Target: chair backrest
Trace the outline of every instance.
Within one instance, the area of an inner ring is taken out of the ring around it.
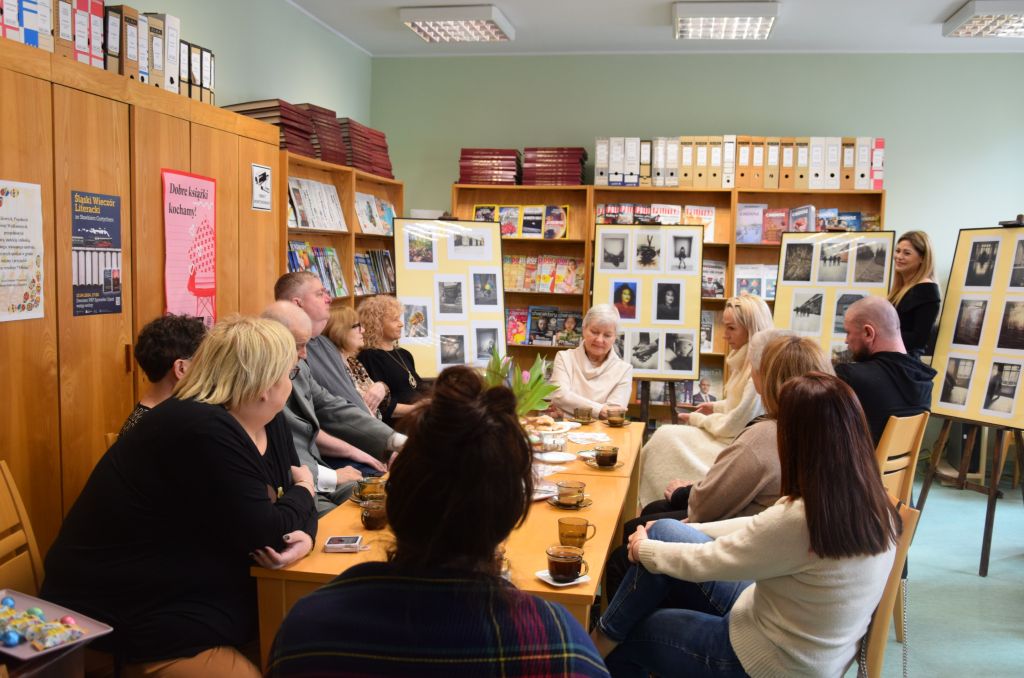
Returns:
[[[929,416],[929,412],[923,412],[917,415],[906,417],[891,416],[876,449],[876,459],[879,465],[884,486],[891,494],[904,503],[910,503],[910,499],[914,475],[926,426]]]
[[[0,539],[0,587],[11,588],[34,596],[38,591],[43,579],[43,570],[42,563],[34,535],[25,508],[6,462],[0,459],[0,535],[4,535]]]
[[[106,433],[104,438],[106,447],[108,450],[118,440],[119,434],[117,433],[110,433]]]
[[[876,608],[864,639],[865,646],[861,655],[866,658],[866,673],[869,678],[879,678],[882,674],[883,661],[888,639],[888,634],[892,616],[892,612],[897,596],[905,562],[920,516],[920,512],[901,502],[898,506],[902,522],[902,531],[897,543],[895,558],[880,600]]]

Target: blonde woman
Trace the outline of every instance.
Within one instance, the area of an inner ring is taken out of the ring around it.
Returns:
[[[390,401],[381,411],[383,421],[392,427],[395,420],[409,413],[418,399],[418,391],[423,382],[417,373],[413,357],[407,350],[400,348],[397,344],[402,335],[403,323],[401,303],[393,296],[379,295],[368,299],[361,304],[358,310],[359,321],[362,328],[365,345],[357,357],[372,379],[386,384],[390,393]]]
[[[365,344],[364,331],[356,311],[348,307],[333,308],[323,333],[336,348],[349,375],[368,408],[379,420],[382,416],[380,411],[387,408],[390,401],[390,390],[384,382],[373,380],[357,357]]]
[[[772,315],[763,299],[756,296],[745,295],[731,298],[726,302],[723,317],[724,338],[730,350],[726,358],[729,375],[723,400],[702,404],[692,413],[679,415],[683,425],[661,426],[642,449],[640,500],[644,506],[661,498],[668,482],[674,479],[696,482],[702,479],[717,456],[754,418],[764,413],[761,400],[754,387],[747,355],[749,338],[758,332],[772,327]]]
[[[908,355],[918,358],[924,353],[930,341],[933,327],[940,309],[941,301],[939,286],[935,281],[932,244],[924,231],[908,231],[898,238],[894,256],[894,273],[892,285],[888,298],[896,309],[900,319],[900,332]]]
[[[116,630],[90,646],[126,661],[126,675],[209,675],[260,676],[259,669],[235,648],[252,644],[257,630],[255,590],[249,571],[253,562],[273,569],[295,562],[310,552],[317,527],[311,472],[299,465],[282,409],[291,392],[291,374],[296,368],[297,355],[294,337],[279,322],[235,316],[217,324],[202,343],[172,396],[154,408],[102,457],[68,515],[46,560],[46,578],[40,595],[110,624]]]

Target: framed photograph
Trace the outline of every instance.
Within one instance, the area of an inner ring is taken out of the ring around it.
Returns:
[[[1024,297],[1011,298],[1006,301],[1004,306],[997,343],[997,348],[1003,351],[1008,351],[1016,353],[1024,353]]]
[[[1000,241],[993,239],[976,239],[972,243],[964,281],[964,288],[985,289],[990,290],[996,266]]]
[[[492,255],[491,228],[473,228],[453,225],[453,229],[447,238],[447,255],[449,260],[482,261],[491,261]]]
[[[658,332],[647,330],[629,331],[629,361],[635,370],[648,372],[657,371],[659,363],[660,352],[660,336]]]
[[[455,365],[463,365],[467,363],[467,342],[465,329],[457,327],[438,328],[438,340],[437,349],[439,370]]]
[[[888,278],[888,268],[890,260],[889,245],[888,240],[870,239],[865,239],[856,244],[853,282],[857,284],[870,285],[884,285]]]
[[[1016,403],[1019,391],[1022,365],[1021,361],[1010,361],[997,359],[992,365],[987,384],[981,410],[989,414],[1006,417],[1012,416],[1016,408]]]
[[[849,274],[850,252],[851,244],[848,240],[838,242],[821,242],[818,252],[817,281],[820,284],[846,284]]]
[[[638,319],[637,307],[639,283],[635,280],[618,280],[611,283],[611,288],[612,294],[610,302],[618,311],[623,321],[634,321]]]
[[[655,298],[653,306],[654,314],[653,321],[659,323],[673,323],[677,324],[682,321],[684,304],[682,297],[683,293],[682,284],[677,281],[659,281],[654,283]]]
[[[1024,236],[1020,236],[1016,241],[1010,276],[1009,288],[1024,288]]]
[[[947,405],[956,409],[962,409],[966,407],[967,398],[973,376],[975,361],[973,357],[951,354],[948,359],[939,400]]]
[[[604,271],[625,271],[629,269],[628,254],[630,247],[629,233],[624,231],[607,232],[603,231],[598,244],[598,269]]]
[[[638,230],[635,235],[633,259],[633,270],[637,272],[657,272],[663,270],[662,262],[663,256],[662,232],[657,230]]]
[[[677,372],[681,375],[691,375],[694,371],[694,348],[696,344],[695,332],[691,330],[664,333],[664,344],[662,367],[663,371]]]
[[[466,320],[466,279],[463,275],[439,274],[434,276],[434,282],[437,292],[436,296],[437,302],[437,317],[439,322],[459,320]]]
[[[499,356],[503,356],[505,352],[501,324],[486,322],[476,322],[472,328],[473,344],[472,348],[473,364],[485,367],[490,359],[492,350],[497,349]]]
[[[790,283],[810,282],[811,280],[814,257],[814,244],[802,242],[787,242],[785,248],[782,281]]]
[[[625,332],[619,332],[617,335],[616,340],[614,345],[614,349],[619,358],[624,360],[626,355],[625,350],[625,344],[626,336]]]
[[[822,292],[794,290],[790,328],[795,332],[806,335],[821,335],[822,316],[823,296]]]
[[[962,297],[953,333],[952,344],[963,347],[977,348],[982,334],[987,308],[989,302],[988,298],[974,297]]]
[[[431,313],[432,299],[427,297],[419,298],[408,297],[401,300],[403,304],[403,320],[402,341],[427,342],[431,336]]]
[[[844,322],[845,318],[845,314],[850,305],[867,296],[863,293],[844,293],[837,296],[835,314],[833,322],[833,335],[845,334],[845,327]]]
[[[470,268],[470,278],[472,293],[472,301],[471,308],[474,312],[487,311],[496,311],[499,307],[499,303],[502,296],[501,282],[502,283],[500,269],[488,267]]]
[[[437,259],[435,234],[408,227],[405,232],[406,252],[406,267],[410,269],[429,270],[437,270],[438,264]]]
[[[693,235],[666,234],[666,240],[670,245],[669,256],[667,256],[669,271],[690,274],[698,274],[697,262],[693,255]]]

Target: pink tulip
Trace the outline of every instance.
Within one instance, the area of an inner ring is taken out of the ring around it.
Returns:
[[[523,384],[528,384],[530,380],[530,372],[523,369],[522,374],[522,380]]]

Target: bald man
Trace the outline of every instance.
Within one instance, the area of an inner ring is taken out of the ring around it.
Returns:
[[[937,371],[908,355],[901,338],[898,314],[891,303],[882,297],[868,296],[849,306],[843,319],[847,346],[855,362],[837,365],[835,371],[856,393],[864,410],[874,442],[878,443],[890,416],[910,416],[930,409],[932,386]]]
[[[405,436],[397,433],[358,406],[330,393],[313,379],[306,361],[307,347],[313,328],[311,319],[303,309],[289,301],[277,301],[267,307],[262,316],[283,323],[295,337],[299,363],[299,372],[292,382],[293,388],[285,407],[285,414],[300,461],[311,470],[318,493],[316,500],[318,512],[326,513],[348,497],[356,481],[363,476],[361,471],[348,465],[352,463],[380,471],[385,469],[384,461],[405,442]]]

